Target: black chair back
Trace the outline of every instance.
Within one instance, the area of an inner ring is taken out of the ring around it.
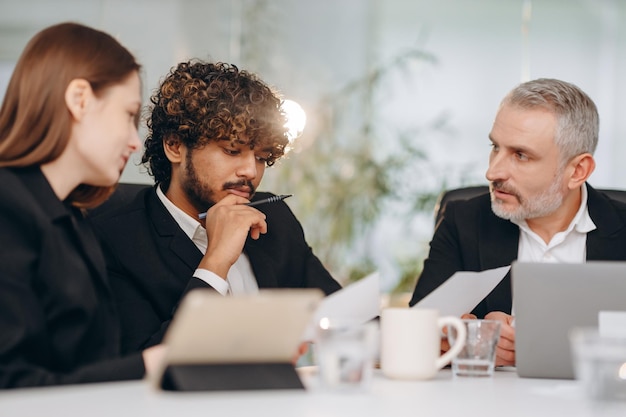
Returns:
[[[88,215],[91,217],[104,213],[127,204],[131,202],[139,191],[153,186],[149,184],[123,183],[119,183],[116,189],[106,201],[100,205],[88,211]]]
[[[435,214],[435,225],[437,225],[441,218],[445,206],[449,201],[458,200],[467,200],[472,198],[489,192],[489,187],[485,185],[480,186],[470,186],[443,191],[438,198],[434,208]]]

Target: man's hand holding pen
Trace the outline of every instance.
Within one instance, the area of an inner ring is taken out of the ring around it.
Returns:
[[[242,197],[230,194],[223,198],[208,210],[205,221],[208,243],[206,252],[198,267],[211,271],[225,279],[230,268],[237,260],[242,252],[244,244],[249,233],[252,239],[258,239],[260,235],[267,232],[267,225],[265,221],[265,214],[247,205],[249,201]]]

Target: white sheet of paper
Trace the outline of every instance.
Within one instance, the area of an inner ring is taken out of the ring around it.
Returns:
[[[417,303],[413,308],[431,308],[439,310],[440,316],[446,316],[450,315],[459,317],[463,314],[471,312],[497,285],[506,275],[510,268],[510,265],[489,270],[477,272],[469,271],[459,271],[452,276],[441,285]]]
[[[355,321],[353,322],[364,323],[378,316],[380,312],[380,279],[379,272],[375,272],[359,280],[324,298],[319,305],[315,313],[306,329],[302,338],[303,341],[310,341],[314,339],[316,328],[320,320],[326,317],[330,319]]]
[[[626,337],[626,311],[600,311],[598,314],[598,329],[601,337]]]

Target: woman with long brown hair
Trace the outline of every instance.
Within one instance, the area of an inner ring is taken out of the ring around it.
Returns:
[[[104,261],[99,246],[84,218],[83,211],[104,201],[114,188],[131,153],[141,146],[137,131],[137,122],[141,107],[140,66],[129,52],[108,34],[79,24],[63,23],[40,31],[26,46],[11,77],[0,112],[0,387],[5,388],[141,378],[157,364],[163,352],[161,345],[129,357],[120,357],[119,318],[109,288]]]

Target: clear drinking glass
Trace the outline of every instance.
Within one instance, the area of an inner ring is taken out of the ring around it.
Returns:
[[[464,347],[461,351],[452,361],[452,368],[454,376],[485,377],[489,377],[493,375],[495,364],[495,357],[496,349],[500,334],[501,322],[496,320],[480,320],[466,319],[462,321],[466,325],[467,335],[466,342]],[[455,329],[449,326],[448,329],[448,337],[451,344],[456,340],[456,333]]]
[[[576,378],[580,380],[589,398],[593,400],[604,401],[626,401],[626,336],[601,336],[596,328],[575,328],[570,333],[570,338],[573,362]]]
[[[373,362],[377,345],[377,327],[375,322],[359,323],[322,319],[317,330],[317,335],[314,345],[314,352],[322,388],[326,389],[346,391],[361,391],[367,389],[370,383],[374,366]]]

